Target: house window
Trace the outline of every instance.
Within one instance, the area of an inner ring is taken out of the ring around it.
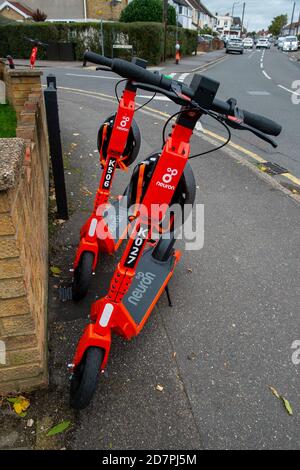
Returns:
[[[181,6],[179,6],[179,14],[183,14],[183,7]]]

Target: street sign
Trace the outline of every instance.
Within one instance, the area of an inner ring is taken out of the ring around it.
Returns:
[[[128,45],[114,44],[113,47],[115,49],[132,49],[133,47],[132,45]]]
[[[5,81],[0,80],[0,104],[6,104],[6,86],[4,82]]]

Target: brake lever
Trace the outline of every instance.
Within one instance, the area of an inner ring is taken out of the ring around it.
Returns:
[[[182,94],[175,91],[168,91],[158,87],[154,85],[151,85],[144,83],[132,81],[133,85],[141,89],[155,93],[159,93],[164,95],[177,104],[182,105],[189,105],[191,104],[191,100],[189,98]]]
[[[272,139],[260,131],[248,125],[244,124],[243,120],[240,118],[232,116],[225,116],[223,120],[224,120],[229,127],[240,130],[245,130],[250,132],[254,134],[259,138],[270,144],[273,148],[277,148],[278,144]]]

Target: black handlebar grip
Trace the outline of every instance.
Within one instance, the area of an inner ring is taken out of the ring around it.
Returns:
[[[268,135],[277,136],[281,133],[283,127],[270,119],[260,115],[252,113],[247,111],[241,110],[244,115],[244,123]],[[212,106],[212,110],[221,113],[225,115],[232,115],[231,105],[227,102],[222,101],[218,99],[215,99]]]
[[[268,135],[277,136],[281,133],[282,129],[282,126],[273,121],[266,117],[251,113],[247,111],[244,111],[244,123],[255,128]]]
[[[120,59],[113,59],[111,69],[116,73],[120,75],[125,78],[155,86],[162,88],[168,91],[171,90],[172,80],[161,75],[152,72],[138,66],[130,62]]]
[[[104,56],[94,53],[95,52],[86,51],[84,54],[84,60],[95,64],[102,65],[112,68],[112,59],[110,59]]]

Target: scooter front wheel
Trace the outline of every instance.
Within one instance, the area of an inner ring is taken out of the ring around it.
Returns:
[[[71,378],[70,393],[70,405],[72,408],[80,410],[85,408],[90,404],[98,383],[100,368],[104,358],[104,350],[97,347],[91,347],[87,349],[82,360],[75,370]]]
[[[78,301],[85,297],[88,291],[92,276],[93,271],[94,255],[92,252],[83,252],[80,258],[78,265],[74,271],[74,276],[72,288],[72,297],[74,301]]]

